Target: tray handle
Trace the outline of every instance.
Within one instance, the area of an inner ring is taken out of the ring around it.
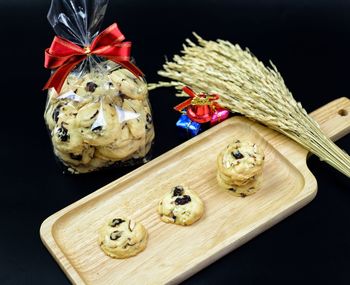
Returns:
[[[335,141],[346,135],[350,132],[350,102],[349,98],[342,97],[329,103],[310,113],[310,116],[318,122],[323,132],[333,141]]]

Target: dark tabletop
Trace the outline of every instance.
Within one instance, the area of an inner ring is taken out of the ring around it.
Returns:
[[[43,51],[50,43],[54,35],[46,19],[46,14],[50,4],[48,0],[0,0],[1,42],[0,46],[1,74],[1,148],[0,263],[0,284],[69,284],[69,281],[41,242],[39,232],[42,221],[50,215],[123,175],[133,168],[79,176],[63,176],[55,162],[43,117],[46,94],[40,91],[50,73],[43,68]],[[161,78],[155,72],[161,68],[165,56],[170,58],[181,49],[183,41],[195,31],[207,39],[224,38],[248,48],[259,58],[266,62],[270,59],[276,64],[296,99],[302,102],[307,110],[311,111],[339,97],[349,96],[350,36],[350,2],[338,0],[290,1],[226,0],[149,1],[133,0],[112,0],[105,19],[103,27],[116,21],[127,38],[133,42],[133,54],[139,66],[146,74],[148,82],[155,82]],[[308,160],[308,165],[318,182],[318,194],[312,202],[296,213],[188,279],[185,284],[350,284],[350,187],[349,179],[314,156]],[[178,115],[171,108],[181,100],[175,97],[173,89],[160,89],[150,93],[157,136],[154,148],[154,156],[158,156],[183,142],[175,126]],[[350,135],[338,141],[339,146],[350,152]]]

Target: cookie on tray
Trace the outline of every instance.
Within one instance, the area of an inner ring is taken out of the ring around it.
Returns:
[[[257,192],[260,188],[262,180],[262,176],[261,175],[256,177],[248,183],[244,185],[237,185],[230,183],[226,183],[222,178],[218,172],[217,175],[217,180],[219,185],[223,188],[230,191],[234,195],[240,197],[245,197],[249,195],[251,195]]]
[[[264,161],[265,158],[264,153],[260,147],[255,143],[237,140],[230,144],[222,151],[220,153],[217,158],[217,166],[218,170],[217,177],[217,181],[222,188],[232,191],[235,195],[243,197],[250,195],[258,191],[261,183],[261,179]]]
[[[252,142],[236,140],[236,141],[228,145],[227,148],[220,153],[217,160],[217,164],[220,172],[225,175],[229,177],[237,182],[236,184],[242,183],[243,184],[250,178],[256,174],[261,173],[263,165],[264,159],[264,155],[263,151],[259,148],[257,144]]]
[[[136,255],[146,248],[148,238],[148,234],[146,230],[142,224],[123,217],[116,217],[106,222],[100,230],[99,233],[98,242],[101,248],[105,254],[113,258],[123,259]]]
[[[160,216],[161,220],[167,223],[173,223],[179,225],[187,226],[192,224],[197,221],[201,218],[204,212],[204,205],[202,201],[198,195],[193,191],[188,188],[181,185],[178,185],[165,194],[161,201],[159,202],[158,207],[158,212]]]

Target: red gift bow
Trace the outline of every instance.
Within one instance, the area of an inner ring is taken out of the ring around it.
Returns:
[[[196,94],[193,90],[188,87],[183,87],[183,91],[188,94],[192,98],[190,98],[176,106],[174,109],[181,112],[184,108],[188,107],[186,112],[188,117],[193,121],[200,123],[205,123],[211,120],[213,116],[215,111],[221,107],[215,102],[220,97],[215,94],[211,95],[203,94]]]
[[[211,95],[201,94],[197,95],[193,90],[186,86],[182,88],[183,91],[190,96],[190,98],[174,107],[175,110],[180,112],[187,107],[191,105],[208,105],[212,107],[220,107],[215,101],[219,99],[219,95],[215,94]]]
[[[118,28],[117,24],[114,23],[99,34],[93,41],[90,46],[83,48],[65,39],[55,36],[49,48],[45,50],[45,68],[56,69],[43,88],[44,90],[53,87],[59,93],[68,74],[82,61],[92,54],[106,58],[119,64],[131,72],[138,77],[144,75],[140,69],[130,62],[130,58],[131,42],[122,42],[125,38]]]

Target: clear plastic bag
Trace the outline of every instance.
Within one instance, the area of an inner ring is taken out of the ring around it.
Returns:
[[[54,152],[57,157],[71,173],[84,173],[94,171],[108,166],[146,162],[154,139],[154,129],[152,119],[151,108],[148,98],[147,84],[143,78],[135,75],[127,69],[111,60],[93,54],[88,56],[73,69],[65,79],[63,86],[57,93],[55,88],[48,89],[48,97],[44,117],[51,136]],[[47,18],[58,36],[74,43],[82,47],[89,47],[93,40],[97,36],[108,4],[108,0],[53,0]]]

